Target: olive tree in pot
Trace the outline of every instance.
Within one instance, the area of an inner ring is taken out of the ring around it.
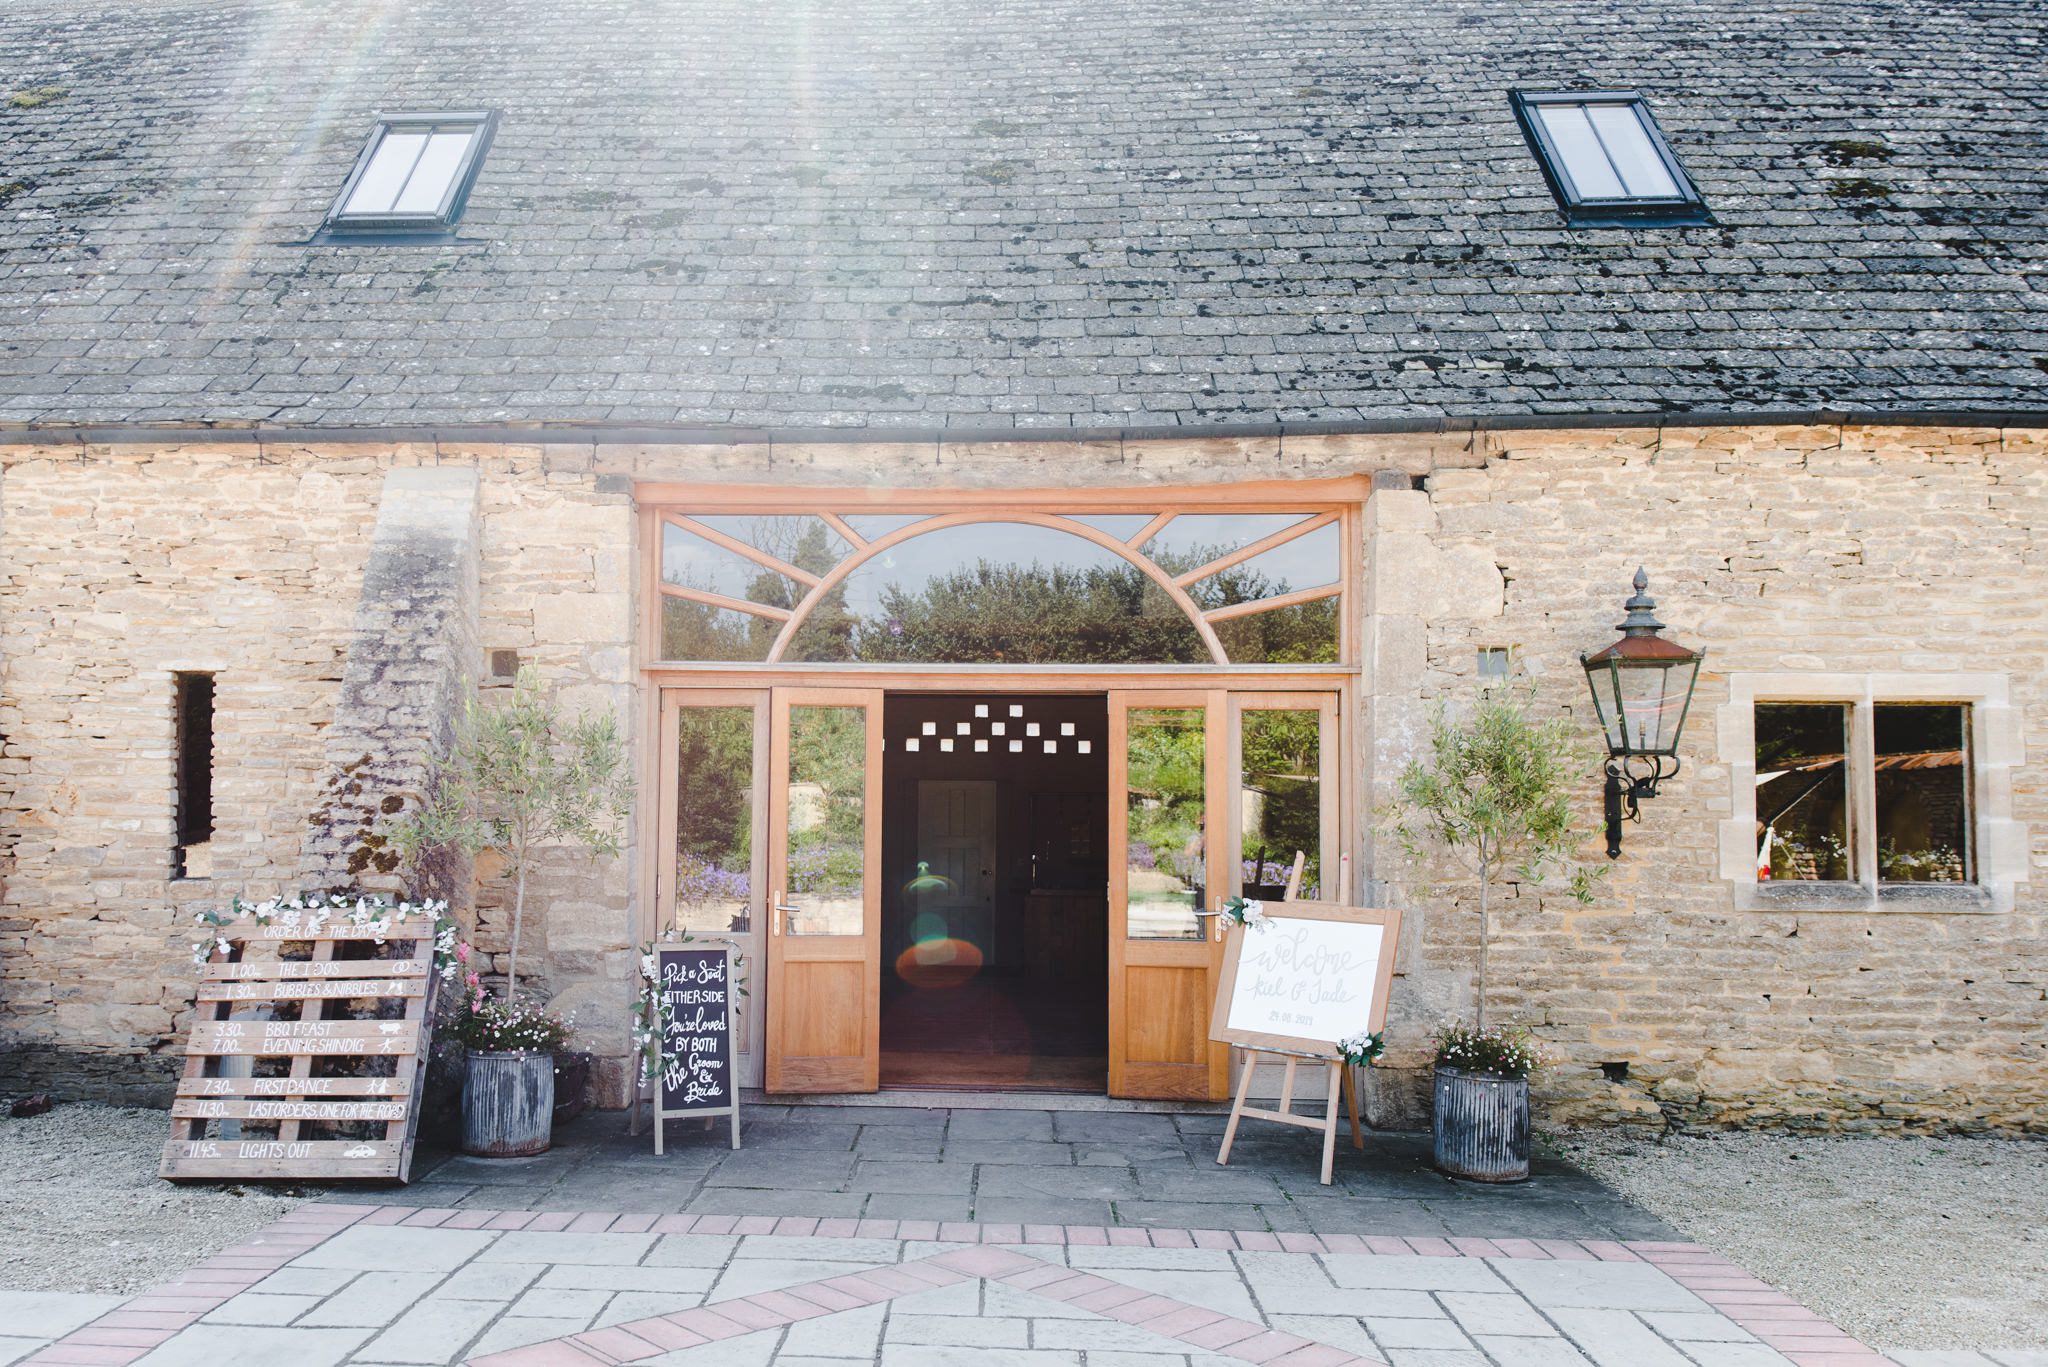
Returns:
[[[503,998],[491,1000],[477,972],[468,973],[456,1028],[468,1049],[463,1090],[463,1147],[484,1156],[516,1156],[544,1152],[551,1142],[556,1051],[566,1043],[569,1025],[519,998],[519,959],[528,877],[543,846],[581,846],[595,858],[616,857],[632,791],[617,721],[608,712],[565,718],[532,666],[522,668],[507,699],[484,704],[472,689],[447,750],[432,761],[428,799],[397,822],[391,840],[411,860],[430,847],[453,844],[472,856],[489,850],[499,854],[512,886]]]
[[[1477,878],[1479,928],[1474,1027],[1458,1022],[1437,1032],[1432,1117],[1435,1162],[1447,1174],[1487,1181],[1522,1181],[1529,1174],[1529,1075],[1541,1061],[1525,1028],[1487,1026],[1487,997],[1492,887],[1508,878],[1533,884],[1563,874],[1565,893],[1582,903],[1591,901],[1593,881],[1606,870],[1588,869],[1573,858],[1588,833],[1576,825],[1572,804],[1573,778],[1582,768],[1569,723],[1563,717],[1534,721],[1522,701],[1502,688],[1483,693],[1459,718],[1440,707],[1432,722],[1429,757],[1411,762],[1399,776],[1388,811],[1389,831],[1404,851],[1415,858],[1443,857]]]

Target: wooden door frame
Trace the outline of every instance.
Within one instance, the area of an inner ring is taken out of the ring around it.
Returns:
[[[671,690],[688,695],[690,706],[736,696],[765,700],[756,763],[773,771],[773,691],[884,696],[889,693],[1022,695],[1043,694],[1171,694],[1224,697],[1226,725],[1234,729],[1244,706],[1322,694],[1335,781],[1327,785],[1323,801],[1337,805],[1333,842],[1338,860],[1359,847],[1358,764],[1353,762],[1359,730],[1360,670],[1354,666],[1035,667],[927,666],[914,670],[875,666],[765,666],[748,664],[650,668],[643,671],[645,734],[658,738],[643,757],[643,791],[661,793],[663,765],[673,757],[674,735],[664,733],[663,716]],[[640,939],[653,938],[662,912],[660,866],[665,839],[671,837],[675,808],[656,802],[640,804],[639,836],[653,857],[637,860]],[[1216,779],[1229,797],[1230,836],[1209,849],[1212,888],[1230,886],[1218,846],[1236,847],[1236,797],[1229,772]],[[758,862],[760,902],[753,925],[760,936],[762,979],[767,980],[769,870],[765,858]],[[1325,850],[1325,896],[1356,903],[1359,889],[1337,885],[1341,868]],[[768,851],[769,776],[762,773],[757,790],[756,837]],[[766,1065],[774,984],[766,980],[756,1048]],[[1220,749],[1226,769],[1239,759],[1239,737],[1228,733]],[[1110,965],[1113,992],[1120,960],[1116,941],[1112,937]],[[880,841],[879,814],[871,825],[871,840]],[[880,788],[869,786],[868,803],[880,801]],[[1122,854],[1110,850],[1112,877]],[[880,757],[871,753],[870,761],[879,777]],[[879,932],[879,913],[870,913],[870,923]],[[879,849],[868,856],[880,867]]]
[[[1196,690],[1131,687],[1109,691],[1109,811],[1108,852],[1109,1096],[1156,1095],[1160,1087],[1135,1075],[1118,1042],[1128,1040],[1128,969],[1133,967],[1204,968],[1212,984],[1221,962],[1215,917],[1202,917],[1200,940],[1132,940],[1128,927],[1128,713],[1135,708],[1200,709],[1204,716],[1204,865],[1210,906],[1196,908],[1198,914],[1219,908],[1230,839],[1218,839],[1217,822],[1228,819],[1228,691],[1218,688]],[[1199,1092],[1184,1092],[1182,1099],[1222,1099],[1227,1093],[1228,1048],[1211,1040],[1206,1051],[1206,1074]]]
[[[651,904],[637,941],[655,941],[673,918],[675,869],[674,842],[678,820],[681,777],[677,762],[681,711],[686,708],[747,707],[753,714],[750,844],[752,852],[747,931],[719,933],[741,947],[746,957],[738,979],[751,990],[734,1008],[744,1025],[745,1054],[736,1050],[734,1064],[742,1085],[759,1086],[765,1066],[766,1019],[761,985],[766,975],[767,837],[771,691],[765,688],[653,689],[655,747],[653,782],[657,802],[641,806],[654,808],[653,834],[647,837],[652,857],[639,860]]]
[[[816,1091],[873,1092],[879,1084],[879,992],[881,908],[883,785],[883,690],[874,687],[777,687],[770,695],[770,757],[767,793],[768,859],[765,1026],[763,1043],[764,1081],[768,1092]],[[862,933],[858,936],[790,936],[781,922],[787,870],[790,711],[795,706],[860,707],[866,710],[863,797]],[[862,1064],[854,1086],[827,1089],[789,1085],[803,1081],[790,1075],[778,1047],[777,1015],[793,998],[786,989],[792,940],[811,952],[798,962],[863,962]]]

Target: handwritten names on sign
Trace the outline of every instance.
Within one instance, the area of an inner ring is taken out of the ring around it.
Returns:
[[[731,1115],[731,1147],[739,1147],[738,1103],[734,1065],[734,952],[730,943],[716,942],[705,944],[663,945],[656,949],[657,982],[664,1008],[660,1072],[655,1080],[654,1117],[657,1155],[664,1150],[663,1121],[677,1117]]]
[[[1338,1041],[1383,1028],[1399,921],[1398,911],[1297,902],[1266,905],[1263,927],[1232,929],[1210,1033],[1211,1037],[1246,1046],[1331,1056]]]
[[[166,1178],[408,1178],[424,1065],[429,1042],[435,929],[432,919],[407,918],[377,929],[347,924],[320,927],[236,926],[221,931],[229,946],[202,967],[192,1027],[159,1173]]]

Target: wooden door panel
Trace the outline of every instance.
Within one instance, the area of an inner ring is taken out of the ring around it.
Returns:
[[[1211,920],[1195,915],[1221,904],[1225,850],[1221,827],[1230,806],[1222,783],[1226,766],[1226,714],[1224,693],[1121,690],[1110,694],[1110,1032],[1109,1089],[1112,1095],[1164,1099],[1222,1099],[1226,1095],[1228,1050],[1206,1038],[1219,962]]]
[[[766,1077],[769,1092],[854,1092],[875,1090],[879,1076],[879,1010],[882,765],[882,695],[879,690],[790,688],[775,690],[772,705],[768,860],[770,879]]]

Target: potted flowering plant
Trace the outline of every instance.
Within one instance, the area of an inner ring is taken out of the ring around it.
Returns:
[[[1457,1020],[1441,1025],[1435,1032],[1433,1143],[1435,1166],[1450,1175],[1486,1182],[1524,1181],[1529,1175],[1530,1140],[1529,1079],[1546,1061],[1529,1028],[1508,1023],[1482,1027]]]
[[[429,799],[396,821],[391,842],[411,860],[427,848],[453,844],[473,856],[489,849],[501,855],[512,886],[504,993],[494,1002],[462,946],[467,977],[457,1033],[468,1047],[463,1093],[464,1148],[485,1156],[528,1155],[549,1148],[555,1099],[555,1053],[568,1039],[568,1024],[518,999],[519,954],[528,875],[545,843],[582,846],[594,857],[614,857],[620,849],[620,827],[630,806],[630,777],[615,719],[608,713],[565,719],[530,665],[520,671],[509,697],[500,705],[484,707],[472,691],[447,751],[433,758]]]

